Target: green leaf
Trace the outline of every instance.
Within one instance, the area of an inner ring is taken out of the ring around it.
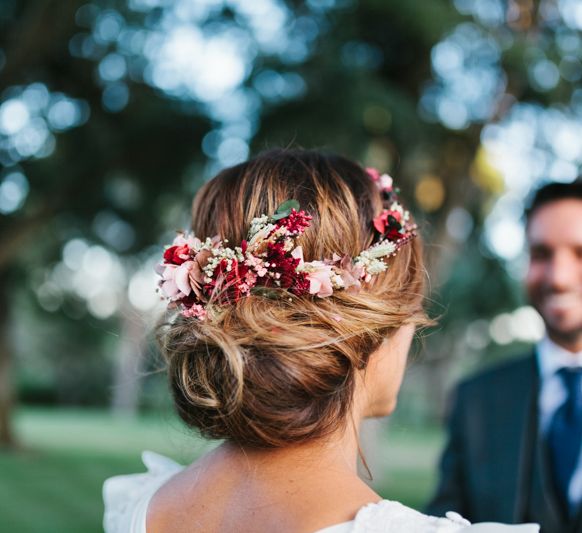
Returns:
[[[272,216],[272,220],[279,220],[286,217],[290,215],[292,208],[299,212],[300,208],[300,203],[296,200],[287,200],[278,206],[275,212]]]

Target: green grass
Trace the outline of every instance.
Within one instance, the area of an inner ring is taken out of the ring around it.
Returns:
[[[399,501],[404,504],[422,511],[433,491],[436,481],[436,467],[444,441],[442,431],[438,428],[431,427],[425,428],[411,428],[401,423],[387,423],[383,421],[378,423],[377,440],[370,450],[371,465],[374,478],[371,484],[378,493],[385,498]]]
[[[105,478],[119,474],[144,471],[139,452],[145,449],[155,450],[182,462],[190,461],[207,449],[207,445],[186,432],[174,417],[141,417],[137,419],[116,418],[103,411],[67,410],[38,410],[26,409],[18,413],[16,421],[17,433],[24,446],[22,451],[0,453],[0,531],[20,533],[79,532],[101,532],[102,513],[101,487]]]
[[[144,471],[139,455],[142,450],[149,449],[169,456],[182,463],[190,462],[211,446],[193,436],[171,415],[150,416],[133,419],[116,418],[105,412],[73,409],[48,410],[27,408],[18,412],[16,422],[17,433],[24,447],[20,452],[0,452],[0,532],[20,533],[81,532],[86,533],[102,531],[101,523],[103,510],[101,496],[101,485],[107,477],[119,474]],[[436,431],[410,432],[400,427],[390,427],[387,431],[380,429],[375,446],[366,454],[375,478],[373,485],[385,497],[398,500],[420,509],[424,504],[434,481],[433,472],[434,461],[441,444],[440,434]]]

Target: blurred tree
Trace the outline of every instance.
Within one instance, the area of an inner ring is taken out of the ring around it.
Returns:
[[[179,205],[186,209],[190,199],[179,195],[183,174],[199,164],[201,157],[196,148],[209,128],[209,119],[202,114],[185,109],[182,103],[160,95],[142,83],[132,83],[132,97],[121,114],[108,110],[103,99],[104,91],[94,62],[70,55],[71,41],[80,30],[75,21],[83,2],[30,2],[3,3],[0,36],[5,66],[0,73],[0,86],[4,87],[0,124],[1,140],[0,159],[4,168],[4,196],[0,203],[0,278],[3,312],[0,375],[2,382],[0,401],[0,442],[8,445],[14,440],[7,421],[12,401],[7,375],[10,371],[10,345],[6,321],[14,293],[9,273],[17,268],[23,272],[26,285],[26,273],[32,274],[59,262],[60,248],[73,238],[83,238],[106,247],[114,254],[131,254],[141,250],[161,233],[164,224],[163,211]],[[97,253],[93,258],[93,268],[107,268],[107,256]],[[23,200],[10,205],[10,200],[21,195]],[[52,307],[50,290],[45,306]],[[31,245],[42,253],[30,254]],[[12,194],[6,183],[14,184]]]

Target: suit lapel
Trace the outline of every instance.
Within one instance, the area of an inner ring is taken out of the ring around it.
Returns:
[[[518,444],[513,448],[518,453],[515,483],[516,490],[512,510],[512,518],[514,522],[523,521],[529,504],[530,492],[533,483],[538,427],[538,415],[537,400],[539,388],[539,376],[534,353],[527,361],[527,365],[524,369],[524,375],[518,386],[521,390],[511,391],[518,398],[514,415],[516,421],[513,438],[510,442]]]
[[[480,519],[486,520],[490,516],[495,516],[498,521],[513,523],[522,521],[528,508],[535,443],[535,437],[537,429],[535,408],[539,380],[534,357],[528,357],[513,368],[510,376],[504,378],[495,391],[490,391],[495,397],[486,416],[488,420],[484,434],[487,460],[487,489],[503,496],[488,500],[494,508],[485,508]]]
[[[538,442],[535,451],[533,468],[532,472],[531,499],[529,509],[529,516],[541,524],[544,530],[550,532],[562,532],[566,531],[566,527],[565,516],[559,505],[559,501],[554,489],[549,468],[547,451],[544,443],[538,434],[533,442]]]
[[[578,511],[572,524],[571,532],[576,533],[582,532],[582,505],[580,505],[578,509]]]
[[[540,433],[539,426],[539,412],[538,401],[540,386],[540,381],[535,354],[532,358],[532,369],[533,375],[531,381],[529,420],[524,432],[523,447],[524,454],[521,469],[521,492],[524,496],[516,518],[523,520],[533,520],[540,523],[544,531],[553,532],[566,531],[565,516],[560,506],[558,497],[554,488],[549,467],[548,454],[545,443]]]
[[[512,477],[512,483],[515,488],[514,497],[510,499],[512,520],[516,522],[523,521],[529,502],[530,490],[533,482],[538,428],[538,415],[537,400],[539,388],[539,377],[535,354],[524,361],[523,376],[508,393],[513,396],[514,409],[512,415],[511,433],[508,439],[508,453],[517,455],[511,458],[517,466]]]

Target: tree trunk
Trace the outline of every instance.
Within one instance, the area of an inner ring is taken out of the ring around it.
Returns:
[[[8,294],[6,283],[0,285],[0,448],[15,448],[17,444],[12,425],[12,418],[14,403],[14,396],[12,382],[12,356],[9,321],[10,321]],[[7,271],[4,271],[4,279]]]
[[[143,354],[146,343],[146,325],[143,317],[132,308],[128,302],[124,302],[120,315],[121,329],[117,352],[111,408],[116,415],[135,416],[138,410],[142,381],[141,373],[143,366],[144,358]]]

